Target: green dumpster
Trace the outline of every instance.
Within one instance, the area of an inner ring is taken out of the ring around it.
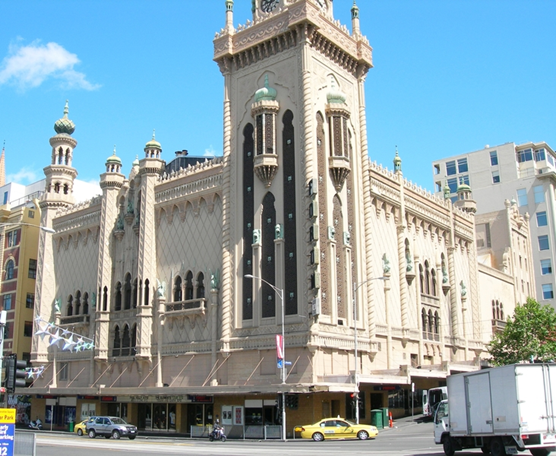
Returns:
[[[389,413],[388,408],[382,408],[383,416],[383,423],[384,427],[388,427],[389,425]]]
[[[373,409],[375,410],[371,410],[371,424],[377,427],[377,429],[383,429],[383,411],[380,409]]]
[[[74,430],[74,423],[75,422],[71,421],[69,423],[69,432],[73,432]]]

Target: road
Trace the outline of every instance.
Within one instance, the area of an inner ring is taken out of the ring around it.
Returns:
[[[352,456],[364,455],[383,456],[440,456],[444,454],[441,445],[434,445],[432,423],[418,423],[407,419],[396,424],[394,428],[382,430],[376,439],[365,441],[358,440],[314,442],[310,440],[289,440],[285,442],[277,441],[229,440],[225,442],[211,442],[207,440],[145,437],[140,436],[134,441],[124,439],[118,440],[99,438],[92,440],[85,436],[81,437],[70,434],[51,434],[45,431],[37,434],[37,456],[113,456],[150,456],[154,453],[168,455],[177,454],[211,456],[247,456],[251,455],[310,456],[337,456],[345,452]],[[456,456],[467,456],[483,454],[480,450],[456,452]]]

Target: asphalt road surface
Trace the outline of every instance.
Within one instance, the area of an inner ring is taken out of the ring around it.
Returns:
[[[315,442],[311,440],[266,441],[250,440],[229,440],[225,442],[210,442],[206,439],[160,438],[139,436],[133,441],[124,438],[118,440],[99,438],[91,439],[86,436],[80,437],[74,434],[64,433],[57,434],[46,431],[38,432],[36,442],[37,456],[128,456],[151,456],[152,454],[169,455],[177,454],[211,456],[277,455],[284,456],[336,456],[347,453],[351,456],[364,455],[383,456],[439,456],[444,454],[442,446],[434,444],[432,423],[421,423],[407,418],[394,423],[394,428],[389,428],[379,431],[379,435],[376,439],[364,441],[355,440]],[[480,450],[469,450],[456,453],[456,456],[467,456],[483,454]]]

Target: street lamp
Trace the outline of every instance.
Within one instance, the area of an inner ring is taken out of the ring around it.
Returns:
[[[286,381],[286,368],[285,345],[285,320],[284,297],[284,290],[276,287],[264,279],[250,274],[243,275],[246,278],[255,279],[265,283],[273,289],[280,299],[281,303],[282,325],[282,372],[282,385],[285,385]],[[286,400],[285,386],[282,386],[282,439],[285,443],[286,439]]]
[[[9,222],[7,223],[0,223],[0,229],[1,227],[12,226],[20,226],[22,225],[27,226],[31,226],[36,227],[45,232],[53,234],[57,232],[53,229],[45,226],[22,222],[16,223]]]
[[[358,370],[358,347],[357,324],[357,307],[356,298],[357,290],[363,285],[370,281],[375,280],[385,280],[387,277],[374,277],[359,283],[353,283],[353,307],[354,329],[354,356],[355,360],[354,372],[355,394],[355,414],[356,424],[359,424],[359,393]]]

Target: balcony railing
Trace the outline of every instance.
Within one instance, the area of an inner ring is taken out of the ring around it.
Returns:
[[[169,317],[185,315],[196,314],[205,314],[206,310],[206,298],[198,298],[196,299],[176,302],[166,303],[166,309],[165,314]]]
[[[90,315],[75,315],[71,316],[65,316],[60,318],[60,326],[65,327],[63,326],[76,325],[88,325],[90,321]]]

